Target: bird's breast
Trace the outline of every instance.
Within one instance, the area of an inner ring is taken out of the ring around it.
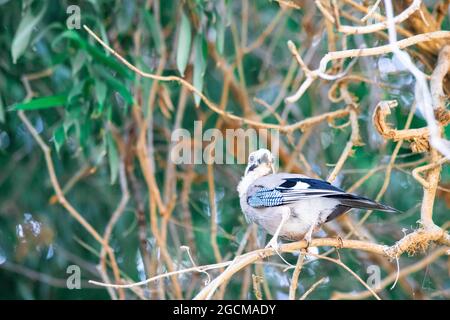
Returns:
[[[290,218],[285,222],[280,231],[280,236],[290,240],[301,240],[311,227],[316,227],[323,224],[334,209],[338,203],[336,200],[324,198],[312,198],[314,199],[303,200],[284,206],[261,208],[255,208],[249,207],[247,211],[247,217],[258,224],[270,234],[274,234],[281,222],[283,209],[287,207],[290,211]]]

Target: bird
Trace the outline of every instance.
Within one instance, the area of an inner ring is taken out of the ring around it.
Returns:
[[[253,222],[260,226],[273,236],[265,248],[272,247],[276,251],[278,247],[278,238],[290,241],[306,240],[308,247],[311,242],[313,233],[320,230],[322,225],[342,215],[352,209],[367,209],[388,212],[401,212],[394,208],[361,196],[346,192],[326,181],[309,177],[301,174],[283,173],[275,173],[274,158],[271,152],[263,148],[250,153],[244,175],[239,182],[237,189],[239,196],[241,208],[248,223]]]

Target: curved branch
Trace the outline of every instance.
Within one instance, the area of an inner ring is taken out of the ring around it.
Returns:
[[[317,74],[319,73],[324,74],[328,63],[333,60],[377,55],[393,52],[393,47],[389,44],[377,47],[356,49],[329,52],[321,59],[319,68],[310,72]],[[437,31],[433,32],[420,34],[401,40],[397,42],[398,48],[401,49],[423,42],[430,41],[437,39],[450,38],[450,31]],[[287,103],[293,103],[300,99],[300,98],[307,89],[313,82],[315,78],[307,77],[304,83],[299,88],[295,94],[286,98]]]
[[[402,269],[402,270],[398,275],[399,278],[403,278],[424,268],[436,260],[447,252],[447,248],[439,248],[423,259],[418,262],[408,266]],[[366,291],[356,292],[357,293],[352,292],[348,293],[340,292],[336,292],[332,295],[332,299],[338,300],[341,299],[349,299],[353,300],[358,299],[364,299],[372,296],[372,292],[365,290]],[[379,292],[396,280],[397,275],[396,273],[392,273],[382,280],[378,288],[373,288],[374,292]]]
[[[350,34],[365,34],[383,30],[388,28],[388,21],[386,20],[381,22],[365,26],[361,26],[357,27],[353,26],[341,25],[338,29],[339,32]],[[422,1],[420,0],[414,0],[412,4],[406,9],[401,13],[393,19],[395,24],[399,24],[407,19],[415,12],[419,9]]]
[[[300,121],[290,125],[279,125],[261,122],[249,119],[232,114],[222,109],[210,100],[199,90],[186,80],[177,76],[162,76],[145,72],[141,70],[129,62],[103,41],[88,27],[84,25],[84,29],[109,52],[112,54],[128,68],[137,74],[145,78],[149,78],[155,80],[169,82],[174,81],[179,83],[185,87],[190,91],[198,95],[208,108],[227,119],[236,121],[239,123],[261,128],[274,129],[284,132],[292,132],[293,130],[306,128],[311,125],[332,118],[336,118],[343,117],[348,114],[348,110],[345,109],[327,113]]]
[[[403,252],[413,253],[419,250],[425,250],[431,241],[450,247],[450,237],[448,233],[436,226],[426,226],[406,236],[390,247],[370,242],[355,240],[325,238],[313,239],[310,244],[310,247],[316,247],[331,246],[339,248],[354,249],[360,250],[384,256],[391,259],[398,258]],[[222,273],[207,286],[198,293],[195,299],[209,299],[221,284],[229,281],[233,275],[249,265],[268,256],[275,254],[274,249],[268,248],[253,251],[243,255],[236,257],[223,273]],[[307,247],[306,241],[302,241],[285,244],[280,246],[278,252],[295,252]]]

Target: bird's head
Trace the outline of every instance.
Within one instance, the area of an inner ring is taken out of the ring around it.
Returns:
[[[275,173],[274,165],[273,163],[274,161],[272,153],[268,150],[263,148],[253,152],[249,155],[247,167],[245,171],[245,176],[252,172],[257,173],[258,176],[263,176],[268,174]]]

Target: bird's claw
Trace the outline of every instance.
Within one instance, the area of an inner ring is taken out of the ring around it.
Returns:
[[[311,243],[311,239],[305,239],[306,243],[306,247],[305,248],[306,250],[310,247]]]
[[[266,258],[267,258],[267,254],[263,251],[262,251],[258,253],[260,259],[263,260]]]
[[[306,243],[306,245],[304,249],[307,251],[308,248],[310,247],[312,240],[311,236],[306,236],[304,239]]]
[[[271,248],[276,251],[278,251],[279,247],[279,245],[277,241],[277,239],[273,238],[268,242],[268,243],[265,248],[268,249],[266,248]]]
[[[338,244],[337,248],[340,249],[344,247],[343,239],[338,235],[337,238]]]

